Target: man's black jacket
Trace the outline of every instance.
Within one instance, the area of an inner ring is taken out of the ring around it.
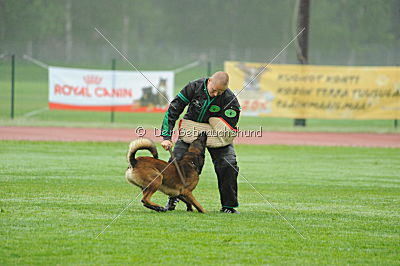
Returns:
[[[189,104],[187,112],[184,116],[184,119],[190,120],[198,122],[207,123],[210,117],[221,117],[233,128],[235,128],[238,121],[241,108],[234,94],[229,88],[220,95],[210,98],[206,85],[208,78],[202,78],[188,83],[177,95],[170,104],[162,123],[161,134],[164,140],[166,139],[170,140],[175,123],[186,106]]]

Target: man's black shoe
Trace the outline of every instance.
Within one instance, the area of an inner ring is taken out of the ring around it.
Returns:
[[[169,197],[169,200],[165,208],[168,212],[169,211],[175,210],[175,208],[177,204],[179,201],[180,200],[176,197]]]
[[[237,214],[241,213],[239,212],[233,208],[222,207],[220,211],[220,212],[229,213],[233,213]]]

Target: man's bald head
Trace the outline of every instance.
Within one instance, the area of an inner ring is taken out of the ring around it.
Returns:
[[[211,78],[213,82],[217,85],[225,87],[225,90],[228,87],[229,83],[229,77],[227,73],[225,72],[220,71],[215,73],[214,73]]]
[[[207,88],[210,96],[213,97],[220,95],[228,88],[229,81],[229,77],[227,73],[225,72],[220,71],[213,74],[209,79],[207,84]]]

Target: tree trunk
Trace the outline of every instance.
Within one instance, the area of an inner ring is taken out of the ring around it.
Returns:
[[[123,36],[122,37],[122,50],[123,54],[128,55],[129,43],[129,28],[130,20],[129,15],[125,14],[123,17],[123,21],[122,32]]]
[[[6,35],[6,26],[5,11],[5,5],[4,1],[0,0],[0,33],[0,39],[4,40]]]
[[[72,17],[71,10],[72,4],[71,0],[67,0],[65,3],[65,39],[66,37],[65,44],[65,57],[67,62],[70,62],[72,57],[72,46],[73,42],[72,37]]]

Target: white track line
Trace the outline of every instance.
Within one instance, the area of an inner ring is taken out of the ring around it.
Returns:
[[[27,113],[22,116],[26,117],[30,117],[46,111],[48,110],[48,107],[46,107],[44,108],[38,109]]]

